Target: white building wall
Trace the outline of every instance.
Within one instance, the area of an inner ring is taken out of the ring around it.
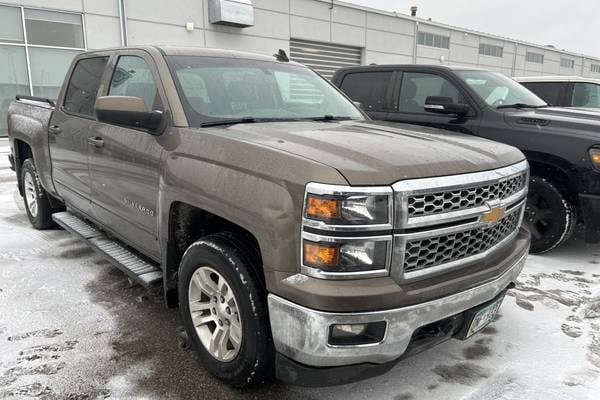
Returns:
[[[333,7],[330,0],[253,0],[255,12],[255,26],[246,28],[240,28],[210,24],[208,18],[208,0],[123,0],[126,8],[129,45],[154,44],[180,45],[235,49],[270,54],[281,48],[288,51],[290,38],[361,47],[365,64],[408,63],[451,64],[476,66],[517,76],[547,74],[580,75],[600,78],[600,73],[591,73],[591,63],[600,64],[600,59],[576,54],[433,22],[348,4],[335,0]],[[0,4],[11,4],[83,13],[86,27],[87,48],[92,49],[120,46],[121,40],[118,0],[0,0]],[[417,45],[415,35],[417,30],[450,36],[449,50]],[[503,47],[503,57],[479,55],[480,42]],[[524,61],[527,50],[544,54],[544,64],[538,64]],[[574,59],[574,69],[560,67],[560,58]],[[187,32],[184,25],[191,21],[195,27],[192,32]]]

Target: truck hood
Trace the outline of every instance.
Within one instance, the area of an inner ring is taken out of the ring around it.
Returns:
[[[493,169],[513,164],[525,159],[523,154],[516,148],[484,139],[448,131],[418,126],[370,121],[366,122],[344,121],[342,122],[311,122],[238,124],[220,130],[219,134],[301,156],[335,168],[353,185],[386,185],[405,179],[461,174]]]
[[[518,126],[527,125],[533,125],[540,129],[552,130],[582,138],[595,139],[600,141],[600,112],[587,109],[549,107],[545,108],[520,110],[516,111],[506,111],[505,116],[507,123]]]

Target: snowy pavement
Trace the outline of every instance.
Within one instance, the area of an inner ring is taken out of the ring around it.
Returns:
[[[564,247],[545,256],[530,256],[517,288],[508,294],[497,321],[467,342],[453,340],[401,362],[386,375],[347,386],[316,389],[293,387],[279,384],[244,392],[233,390],[212,379],[197,362],[182,340],[177,310],[167,310],[162,306],[160,296],[129,285],[125,276],[63,230],[36,231],[30,227],[13,182],[0,180],[0,399],[189,399],[296,399],[485,400],[561,400],[598,399],[600,387],[600,246],[587,246],[580,240],[573,240]],[[0,154],[0,170],[6,166],[6,156]]]

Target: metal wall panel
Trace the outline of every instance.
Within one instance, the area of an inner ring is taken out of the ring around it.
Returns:
[[[362,52],[362,48],[326,43],[322,43],[296,39],[290,39],[290,58],[294,61],[304,64],[318,72],[327,78],[330,79],[337,70],[342,67],[360,65]]]

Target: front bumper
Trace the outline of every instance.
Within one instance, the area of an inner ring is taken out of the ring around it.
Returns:
[[[275,348],[280,354],[297,363],[313,367],[332,367],[366,363],[375,364],[385,364],[401,357],[406,351],[414,332],[421,327],[456,315],[493,299],[515,282],[524,265],[526,257],[526,252],[502,275],[496,279],[468,290],[421,304],[389,310],[354,313],[335,313],[318,311],[304,307],[272,294],[268,296],[270,320]],[[374,344],[351,346],[333,346],[329,344],[329,327],[333,324],[350,324],[374,322],[387,321],[387,328],[383,341]]]

